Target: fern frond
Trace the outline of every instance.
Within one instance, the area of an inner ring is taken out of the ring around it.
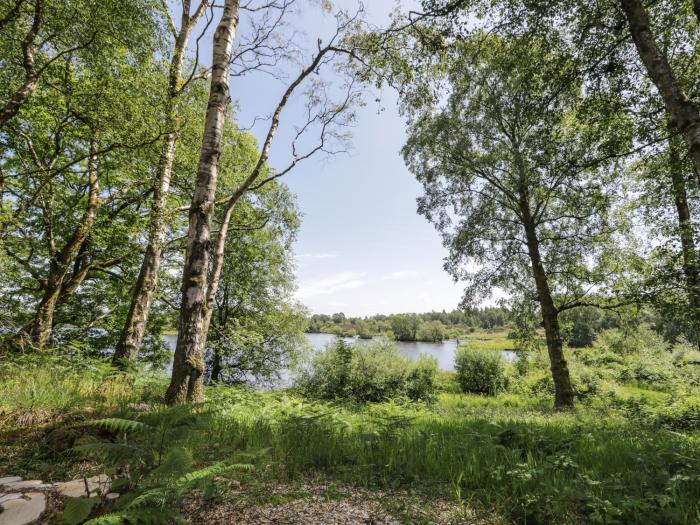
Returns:
[[[73,451],[84,455],[100,459],[108,463],[116,463],[126,461],[132,462],[136,460],[140,460],[152,456],[152,451],[136,444],[118,443],[88,443],[73,447]]]
[[[165,487],[157,487],[145,491],[133,498],[124,508],[124,510],[132,511],[137,509],[141,509],[145,507],[165,507],[168,501],[168,496],[170,495],[170,491]]]
[[[175,523],[183,525],[187,524],[182,515],[172,508],[165,507],[161,508],[142,508],[132,511],[124,510],[95,518],[84,523],[84,525],[122,525],[126,524],[133,525],[157,525]]]
[[[93,421],[93,424],[106,428],[113,432],[127,433],[138,432],[145,432],[153,430],[151,426],[139,421],[121,418],[104,418]]]
[[[231,470],[239,470],[252,471],[255,467],[251,464],[232,464],[221,462],[209,466],[186,474],[177,480],[175,484],[177,488],[181,489],[204,479],[208,479]]]

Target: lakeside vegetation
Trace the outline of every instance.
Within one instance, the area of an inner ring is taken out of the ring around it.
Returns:
[[[309,319],[306,331],[310,333],[327,333],[347,337],[371,338],[377,336],[381,336],[399,341],[411,341],[440,342],[446,339],[454,339],[465,338],[467,334],[472,334],[478,329],[503,329],[509,323],[510,313],[507,309],[491,307],[471,310],[467,312],[459,310],[424,313],[420,314],[410,313],[406,314],[378,315],[362,317],[348,317],[343,312],[330,315],[322,314],[314,314]]]

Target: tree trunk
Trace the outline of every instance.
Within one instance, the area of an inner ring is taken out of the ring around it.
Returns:
[[[133,362],[137,360],[147,325],[151,306],[157,287],[163,246],[166,230],[166,208],[176,147],[178,118],[176,100],[182,88],[182,71],[185,54],[192,29],[199,19],[208,1],[203,1],[193,16],[190,16],[190,2],[187,0],[183,5],[180,30],[175,39],[175,46],[169,72],[168,105],[166,116],[166,126],[168,130],[160,157],[158,169],[158,181],[154,194],[149,226],[149,238],[137,280],[135,284],[129,309],[122,332],[113,357],[113,363],[117,365],[126,360]]]
[[[38,84],[38,77],[35,64],[34,53],[35,40],[43,23],[43,0],[36,0],[35,5],[32,23],[22,43],[23,62],[22,62],[25,72],[25,77],[22,84],[12,95],[10,99],[0,109],[0,129],[6,125],[8,121],[14,117],[22,106],[33,93],[36,89]]]
[[[43,296],[39,304],[33,320],[24,330],[29,333],[33,343],[39,347],[44,347],[51,344],[53,331],[53,320],[56,306],[61,295],[63,285],[71,263],[78,254],[93,225],[100,204],[98,175],[97,170],[96,143],[93,139],[90,145],[90,154],[87,167],[89,183],[89,192],[87,209],[80,224],[59,252],[51,254],[51,260]]]
[[[683,267],[691,312],[690,316],[697,345],[700,344],[700,273],[697,254],[695,246],[691,215],[687,199],[686,183],[682,169],[681,156],[676,142],[672,138],[669,142],[669,160],[673,192],[678,218],[678,232],[680,237],[683,260]]]
[[[229,67],[233,42],[238,24],[239,10],[238,0],[225,0],[222,18],[214,34],[211,84],[198,170],[194,193],[190,209],[187,247],[182,282],[182,298],[177,340],[171,382],[165,397],[167,404],[174,404],[203,401],[204,348],[206,341],[205,325],[208,317],[206,299],[211,242],[211,228],[214,211],[217,177],[223,130],[229,100]]]
[[[685,141],[695,168],[696,175],[700,180],[700,113],[698,109],[683,91],[671,68],[666,56],[657,45],[651,27],[648,13],[640,0],[619,0],[626,17],[630,32],[640,58],[650,78],[656,86],[663,100],[666,110],[674,125],[681,133]]]
[[[216,348],[215,348],[213,357],[211,374],[210,381],[213,382],[219,382],[222,370],[222,357],[220,351]]]
[[[568,367],[563,352],[563,345],[558,318],[558,312],[553,300],[546,272],[541,259],[539,240],[537,235],[536,228],[531,212],[526,191],[522,191],[520,197],[520,208],[526,236],[526,241],[543,320],[550,363],[555,392],[555,408],[559,410],[573,408],[573,392]]]

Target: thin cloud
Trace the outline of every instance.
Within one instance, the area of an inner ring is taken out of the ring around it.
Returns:
[[[339,291],[360,288],[368,283],[362,278],[367,274],[363,272],[339,272],[339,273],[327,275],[320,278],[301,283],[297,291],[296,296],[301,300],[315,296],[332,294]]]
[[[322,259],[333,258],[338,256],[338,254],[334,253],[303,253],[305,254],[301,254],[297,255],[297,258],[318,259]]]
[[[391,272],[385,276],[385,279],[402,279],[416,277],[420,274],[416,271],[406,270],[404,271],[397,271]]]

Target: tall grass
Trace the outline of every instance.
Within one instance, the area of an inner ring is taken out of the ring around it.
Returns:
[[[124,372],[114,370],[107,361],[83,356],[52,353],[29,354],[5,356],[0,367],[0,415],[27,423],[50,420],[75,411],[98,413],[102,411],[124,410],[131,404],[155,398],[163,388],[163,378],[157,374],[144,371]]]
[[[694,523],[700,515],[700,446],[697,437],[653,428],[644,428],[609,410],[602,419],[600,409],[585,408],[569,414],[556,414],[536,403],[517,405],[509,395],[488,401],[478,396],[443,394],[436,405],[403,405],[392,403],[366,406],[311,403],[292,396],[219,390],[211,393],[213,404],[224,408],[218,418],[211,438],[238,446],[269,447],[281,476],[293,478],[309,472],[321,472],[362,486],[420,486],[448,492],[458,485],[461,495],[495,508],[518,523]]]

